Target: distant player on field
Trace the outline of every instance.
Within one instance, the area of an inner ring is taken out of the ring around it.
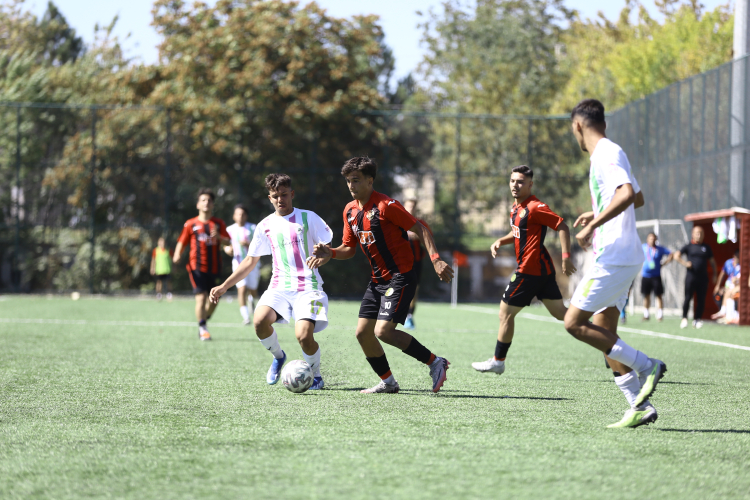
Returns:
[[[404,323],[404,328],[408,330],[416,329],[416,326],[413,317],[416,307],[419,291],[423,264],[427,253],[427,251],[416,233],[409,231],[408,236],[414,258],[414,268],[417,284],[415,294],[410,304],[406,319]],[[412,216],[417,217],[417,199],[409,199],[404,202],[404,207]],[[417,219],[426,229],[432,233],[428,224],[423,219]]]
[[[494,259],[500,246],[513,243],[518,266],[504,292],[500,306],[500,327],[494,356],[486,361],[472,363],[473,368],[481,372],[491,372],[502,374],[505,369],[505,360],[514,335],[514,318],[524,307],[529,306],[534,296],[542,301],[553,317],[563,321],[567,308],[563,305],[562,295],[556,282],[553,262],[544,244],[547,228],[558,232],[562,253],[562,270],[568,276],[577,271],[570,259],[570,232],[562,217],[555,213],[531,193],[533,182],[533,171],[526,164],[513,168],[510,180],[510,189],[515,202],[511,208],[510,217],[511,232],[495,241],[489,248]]]
[[[186,221],[174,251],[173,263],[178,264],[185,246],[189,243],[190,247],[189,259],[186,267],[192,284],[195,297],[195,313],[199,326],[199,338],[203,341],[212,340],[207,327],[207,321],[215,310],[216,304],[208,301],[208,292],[215,286],[221,271],[221,261],[220,244],[229,244],[230,240],[225,224],[221,219],[212,216],[215,197],[213,191],[207,188],[201,188],[198,194],[197,208],[199,212],[197,216]]]
[[[661,267],[671,262],[673,257],[670,250],[657,244],[658,238],[655,233],[652,232],[647,235],[647,243],[642,244],[643,251],[645,260],[643,264],[641,283],[641,291],[643,298],[643,320],[647,322],[650,318],[649,310],[651,294],[654,293],[656,300],[656,319],[661,322],[663,319],[663,300],[664,288],[661,276]]]
[[[243,205],[239,204],[234,207],[233,218],[235,223],[226,228],[231,238],[231,245],[225,247],[225,252],[232,257],[232,267],[233,273],[247,255],[247,251],[257,225],[247,222],[248,216],[247,210]],[[260,275],[260,265],[256,265],[252,272],[244,279],[236,283],[241,316],[243,320],[243,324],[247,325],[251,324],[250,311],[253,307],[253,301],[257,298]]]
[[[151,275],[156,279],[155,288],[158,300],[162,300],[162,291],[166,284],[167,292],[167,299],[169,302],[172,298],[170,277],[173,252],[167,249],[164,236],[159,238],[157,242],[157,247],[153,249],[150,270]]]
[[[361,393],[397,393],[400,387],[392,374],[380,340],[401,350],[406,354],[429,366],[433,392],[438,392],[445,381],[449,363],[446,359],[436,356],[409,334],[396,329],[399,323],[403,324],[416,289],[416,279],[413,267],[413,254],[408,240],[407,231],[415,232],[425,244],[436,272],[441,280],[450,281],[453,275],[452,269],[440,259],[430,232],[397,201],[373,190],[373,184],[377,171],[377,164],[368,157],[357,157],[349,160],[343,165],[342,172],[354,200],[345,207],[343,215],[343,244],[334,250],[326,245],[316,245],[315,258],[310,261],[313,268],[323,265],[331,259],[345,260],[354,257],[358,242],[371,264],[372,277],[361,304],[356,336],[372,368],[381,379],[381,383]]]
[[[313,335],[327,328],[328,298],[322,287],[323,279],[317,270],[307,265],[316,245],[331,243],[332,232],[326,223],[314,212],[293,207],[294,192],[291,178],[284,174],[269,174],[265,180],[268,197],[276,211],[257,225],[246,256],[229,278],[220,286],[211,290],[211,301],[215,302],[232,287],[251,273],[263,255],[273,255],[273,272],[270,284],[257,303],[254,315],[255,332],[261,343],[274,357],[266,378],[268,384],[276,384],[287,356],[280,346],[273,323],[286,324],[295,319],[295,334],[302,349],[304,358],[315,374],[311,390],[323,389],[324,383],[320,370],[321,350]]]
[[[616,334],[618,316],[626,301],[631,283],[641,271],[644,255],[636,228],[634,208],[643,205],[643,197],[623,149],[605,137],[604,106],[598,100],[588,99],[579,103],[571,112],[572,130],[582,150],[590,154],[591,162],[589,179],[593,211],[580,215],[573,227],[584,226],[576,236],[581,249],[593,248],[594,264],[585,275],[575,291],[565,317],[565,328],[573,336],[603,352],[615,376],[615,382],[624,394],[630,405],[622,420],[608,427],[635,427],[656,421],[657,412],[648,400],[666,370],[666,365],[661,361],[652,359],[623,342]]]

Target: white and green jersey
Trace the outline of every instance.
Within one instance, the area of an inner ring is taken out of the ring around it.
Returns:
[[[609,206],[618,187],[630,183],[637,194],[641,190],[632,172],[627,156],[621,148],[607,138],[599,140],[591,156],[590,179],[593,212],[597,216]],[[636,229],[635,206],[631,204],[627,209],[595,230],[592,243],[595,261],[599,265],[624,266],[642,264],[644,257],[639,236]]]
[[[239,264],[242,262],[247,255],[247,250],[257,225],[247,222],[242,227],[236,223],[227,227],[227,232],[229,233],[233,250],[233,260]]]
[[[258,224],[248,251],[248,256],[255,257],[271,254],[273,261],[273,272],[269,289],[292,291],[301,291],[322,290],[323,281],[317,269],[313,270],[309,269],[305,260],[311,255],[315,245],[319,243],[329,244],[332,239],[332,231],[324,221],[314,212],[295,208],[291,214],[282,217],[274,213],[268,216]]]

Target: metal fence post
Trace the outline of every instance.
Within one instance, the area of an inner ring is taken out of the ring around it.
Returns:
[[[455,164],[455,198],[454,202],[455,206],[454,239],[454,248],[459,248],[461,236],[460,203],[461,177],[460,167],[461,143],[461,118],[460,114],[456,116],[456,126],[455,139],[456,143]]]
[[[92,122],[91,126],[92,146],[90,169],[90,198],[89,202],[90,206],[90,247],[91,247],[89,263],[89,285],[90,293],[94,294],[95,246],[95,239],[96,235],[95,228],[95,215],[96,193],[95,181],[96,165],[96,108],[92,108]]]
[[[19,105],[16,109],[16,182],[15,205],[15,235],[14,256],[11,277],[16,293],[20,291],[20,212],[20,203],[21,185],[20,181],[21,161],[21,109]]]
[[[166,239],[169,229],[169,215],[170,193],[171,157],[172,142],[171,131],[171,109],[166,109],[166,143],[165,158],[164,181],[164,200],[163,229],[162,234]]]

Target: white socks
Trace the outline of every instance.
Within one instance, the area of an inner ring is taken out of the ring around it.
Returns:
[[[249,311],[248,306],[241,306],[240,309],[240,313],[242,317],[245,321],[249,320]]]
[[[651,360],[643,353],[634,349],[625,343],[619,338],[611,349],[607,356],[614,360],[619,362],[629,367],[639,373],[649,370],[653,367]]]
[[[270,336],[265,339],[260,339],[261,344],[268,350],[270,351],[273,356],[277,359],[281,359],[283,356],[283,352],[279,344],[276,332],[274,330],[271,336]]]
[[[309,364],[312,370],[315,377],[321,377],[320,368],[320,363],[321,351],[319,347],[317,351],[314,355],[308,355],[303,352],[303,357],[305,361]]]
[[[384,379],[383,380],[384,383],[388,385],[392,385],[396,383],[394,376],[391,374],[388,378]]]
[[[634,407],[634,403],[638,394],[640,391],[641,385],[635,371],[632,371],[628,373],[614,378],[615,382],[620,389],[622,391],[631,407]]]
[[[643,313],[643,318],[645,319],[649,319],[650,317],[650,315],[649,310],[644,308]]]
[[[663,319],[663,309],[657,309],[656,314],[657,319],[659,320]]]

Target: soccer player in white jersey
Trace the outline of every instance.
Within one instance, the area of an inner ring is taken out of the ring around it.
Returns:
[[[650,358],[623,342],[616,334],[617,318],[627,299],[631,283],[640,272],[644,259],[641,243],[636,230],[634,209],[644,204],[643,197],[626,155],[620,147],[605,137],[604,106],[597,99],[586,99],[578,104],[571,113],[572,130],[582,150],[591,154],[590,185],[593,211],[581,215],[573,225],[584,227],[575,237],[583,250],[593,249],[594,265],[585,275],[574,293],[564,320],[566,330],[576,338],[602,351],[614,373],[616,382],[631,406],[621,421],[608,427],[635,427],[654,422],[657,418],[657,412],[648,400],[666,371],[666,366],[662,361]]]
[[[321,351],[313,336],[327,327],[328,298],[322,287],[323,280],[317,269],[310,269],[307,262],[317,244],[329,244],[332,238],[332,230],[315,212],[294,208],[292,202],[294,195],[291,178],[284,174],[269,174],[264,181],[275,212],[261,221],[257,226],[246,257],[232,274],[222,285],[211,290],[210,298],[215,303],[225,293],[254,269],[262,255],[273,255],[273,272],[270,284],[259,300],[254,313],[254,324],[256,333],[261,343],[274,357],[267,374],[267,384],[276,384],[287,356],[280,346],[273,323],[287,324],[295,318],[295,333],[303,352],[303,357],[313,370],[314,380],[310,389],[322,389],[324,385],[320,369]]]
[[[235,223],[226,228],[231,238],[231,245],[225,246],[225,252],[232,257],[232,267],[233,273],[247,255],[247,251],[257,225],[248,222],[248,213],[244,205],[239,204],[234,207],[233,219]],[[257,292],[260,276],[260,264],[256,266],[245,278],[236,283],[241,316],[243,320],[243,324],[248,325],[252,322],[250,318],[250,311],[253,307],[253,303],[257,296]]]

